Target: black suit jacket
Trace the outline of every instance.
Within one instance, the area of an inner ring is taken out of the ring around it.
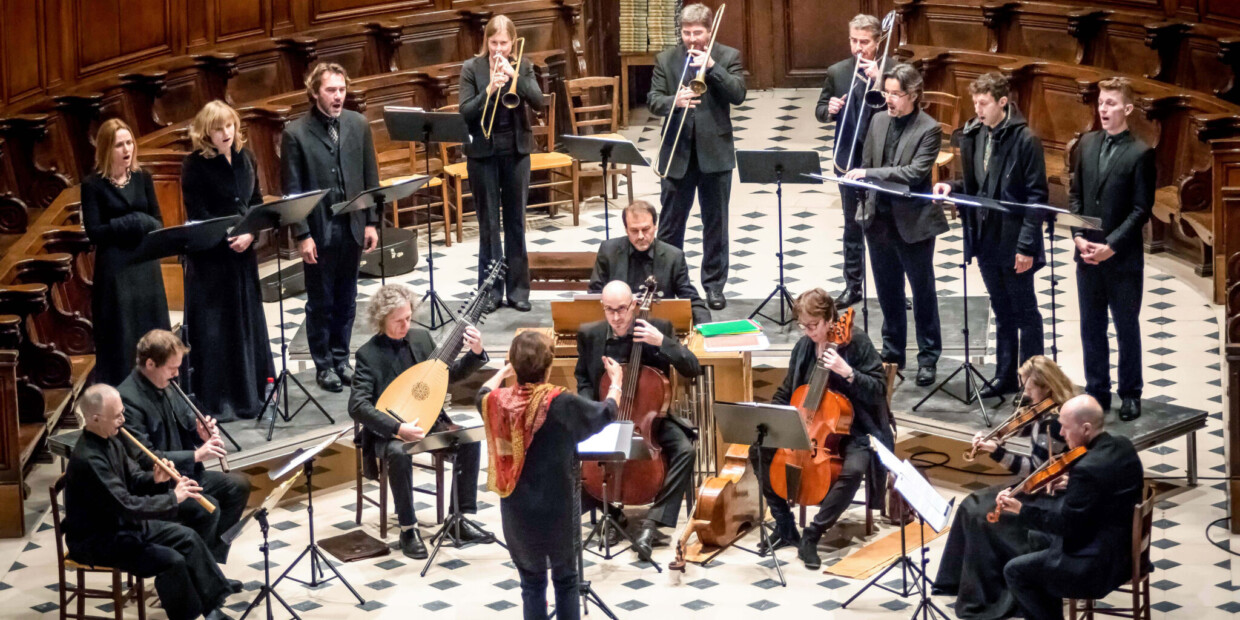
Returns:
[[[605,352],[605,344],[611,332],[607,321],[596,321],[582,326],[577,335],[578,357],[575,372],[578,395],[588,400],[598,400],[597,389],[605,371],[602,359]],[[682,376],[693,378],[701,373],[700,365],[695,355],[677,339],[669,321],[653,318],[648,321],[665,336],[661,347],[643,344],[643,363],[665,372],[674,367]]]
[[[746,91],[739,50],[716,43],[711,52],[715,65],[704,75],[708,90],[700,96],[700,103],[689,112],[668,176],[674,179],[681,179],[686,173],[691,140],[696,148],[699,171],[706,173],[716,173],[732,170],[735,166],[735,152],[730,111],[732,105],[739,105],[745,101]],[[656,55],[651,86],[647,100],[648,107],[653,114],[666,117],[672,114],[674,99],[680,85],[677,81],[685,67],[687,52],[683,44],[678,44]],[[661,145],[660,161],[666,161],[672,142],[673,125],[665,144]],[[693,70],[691,66],[685,77],[686,86]],[[680,123],[680,113],[670,119],[676,123]]]
[[[341,167],[345,195],[340,196],[331,190],[303,222],[292,226],[297,240],[313,237],[317,246],[326,246],[331,205],[354,198],[364,190],[379,187],[379,179],[376,156],[370,127],[365,117],[353,110],[344,110],[339,117],[339,145],[333,143],[324,124],[312,110],[285,126],[281,147],[282,192],[289,195],[336,187],[337,167]],[[365,226],[379,224],[379,215],[372,210],[356,211],[349,215],[349,228],[357,244],[361,246]]]
[[[1058,504],[1025,503],[1019,516],[1028,526],[1055,536],[1052,548],[1058,569],[1080,589],[1073,595],[1078,598],[1100,598],[1129,579],[1131,575],[1131,530],[1134,507],[1142,501],[1143,467],[1135,448],[1127,438],[1103,432],[1088,445],[1086,454],[1071,466],[1067,488]]]
[[[490,157],[493,153],[492,141],[483,134],[483,119],[484,105],[487,99],[486,88],[490,79],[489,56],[476,56],[464,62],[462,66],[459,85],[459,111],[469,128],[473,142],[461,146],[465,155],[472,158]],[[518,71],[517,92],[521,102],[515,110],[516,124],[514,128],[517,153],[528,154],[536,150],[531,113],[544,110],[543,94],[534,74],[532,63],[523,59]],[[495,106],[498,95],[491,95],[491,105]],[[500,91],[507,92],[511,82]],[[492,111],[486,110],[489,117]]]
[[[686,261],[683,250],[657,239],[652,243],[653,259],[653,274],[659,284],[659,292],[666,298],[691,300],[694,324],[711,322],[710,311],[690,280]],[[628,273],[630,255],[635,250],[626,236],[605,240],[599,248],[588,288],[590,293],[600,293],[607,283],[614,280],[625,281],[635,292],[643,282]]]
[[[413,365],[405,366],[399,358],[392,355],[379,341],[387,336],[378,333],[361,346],[356,353],[355,375],[348,401],[349,415],[363,427],[359,437],[363,451],[364,474],[373,478],[376,446],[395,437],[401,424],[389,415],[378,410],[374,405],[391,382],[407,369],[431,357],[437,347],[427,329],[412,327],[403,341],[412,355]],[[449,370],[449,382],[456,382],[468,376],[483,366],[488,360],[487,354],[477,355],[467,350],[464,355],[455,360]]]
[[[872,119],[863,152],[861,168],[866,169],[866,179],[892,182],[907,185],[916,193],[929,194],[932,188],[931,172],[941,146],[941,130],[937,121],[920,109],[911,113],[916,115],[900,135],[893,165],[883,167],[882,160],[888,131],[892,118],[886,113],[876,114]],[[891,195],[892,215],[901,238],[908,244],[924,241],[945,232],[949,229],[943,210],[929,199],[911,198]],[[875,192],[868,192],[867,198],[856,216],[863,228],[868,228],[877,210]]]
[[[1099,170],[1099,160],[1105,132],[1100,130],[1084,134],[1078,144],[1078,156],[1074,165],[1069,194],[1070,209],[1075,213],[1102,218],[1102,231],[1073,230],[1074,237],[1083,236],[1089,241],[1108,244],[1116,254],[1097,266],[1082,264],[1085,268],[1101,268],[1125,271],[1143,270],[1144,263],[1142,231],[1152,212],[1156,182],[1155,151],[1134,135],[1124,142],[1113,155],[1109,168],[1105,171]],[[1076,260],[1081,263],[1079,251],[1074,253]]]
[[[1012,202],[1047,204],[1048,192],[1044,155],[1041,142],[1028,127],[1025,119],[1015,104],[1008,104],[1006,120],[993,130],[990,163],[985,173],[975,165],[978,147],[986,129],[976,117],[964,125],[960,147],[963,178],[950,182],[953,192],[983,196]],[[965,242],[966,260],[975,256],[983,256],[1005,267],[1013,267],[1016,253],[1034,258],[1034,267],[1045,265],[1041,225],[1045,221],[1041,212],[1033,209],[1002,214],[963,208],[961,212],[966,228]],[[983,223],[992,216],[1000,221],[996,228]],[[998,230],[998,238],[983,237],[983,231]]]
[[[828,68],[815,110],[815,118],[822,123],[836,122],[834,144],[835,161],[837,172],[845,171],[849,162],[848,146],[853,145],[852,161],[853,167],[860,165],[864,143],[862,139],[853,137],[854,130],[862,137],[866,136],[872,117],[880,110],[864,105],[865,84],[863,75],[858,77],[855,88],[852,88],[852,77],[857,74],[857,56],[851,56]],[[829,114],[830,99],[835,97],[846,98],[851,88],[853,96],[839,114]],[[892,66],[897,60],[893,58],[887,60],[885,66]]]
[[[202,473],[204,465],[194,460],[194,451],[204,443],[198,435],[195,416],[181,397],[173,392],[177,389],[170,386],[162,391],[158,389],[135,367],[129,375],[117,388],[125,408],[125,428],[139,441],[159,457],[172,461],[179,473],[196,477]],[[124,444],[130,456],[144,468],[154,468],[154,463],[137,447],[127,440]]]

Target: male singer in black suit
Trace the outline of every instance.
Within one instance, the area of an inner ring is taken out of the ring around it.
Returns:
[[[746,89],[738,50],[716,42],[709,56],[705,53],[710,40],[714,11],[701,4],[688,4],[680,12],[681,44],[661,52],[656,58],[647,103],[652,114],[669,117],[666,141],[660,145],[657,173],[667,172],[661,183],[662,217],[658,236],[663,241],[683,250],[686,226],[696,193],[699,197],[703,227],[703,256],[701,279],[710,309],[720,310],[727,306],[723,291],[728,275],[728,210],[735,155],[730,107],[745,102]],[[684,83],[677,82],[683,71],[687,81],[696,75],[704,62],[706,91],[698,96]],[[674,152],[670,148],[682,114],[687,114],[681,135]],[[688,71],[684,71],[687,57],[693,57]]]
[[[670,323],[662,319],[637,320],[637,303],[627,284],[616,279],[604,287],[601,300],[606,320],[583,325],[578,334],[578,359],[575,371],[578,395],[588,400],[597,400],[605,368],[603,358],[608,357],[623,365],[628,361],[634,341],[642,343],[642,364],[669,374],[671,367],[685,377],[697,377],[701,371],[698,360],[690,350],[678,341]],[[635,547],[640,558],[649,559],[652,547],[667,540],[658,533],[658,526],[675,528],[683,497],[692,489],[695,429],[687,420],[669,415],[656,421],[653,427],[654,440],[661,447],[667,468],[664,482],[643,522]]]
[[[322,389],[338,393],[353,380],[353,372],[348,360],[357,293],[357,280],[362,252],[374,250],[378,244],[379,214],[372,209],[339,216],[331,216],[330,206],[353,198],[365,190],[378,187],[379,178],[371,131],[367,120],[359,113],[344,108],[348,77],[343,67],[334,63],[319,63],[306,78],[307,93],[313,102],[310,113],[288,124],[283,133],[281,151],[283,194],[288,195],[323,189],[329,190],[306,220],[293,226],[303,263],[307,293],[306,324],[308,343],[317,370],[316,379]]]
[[[1032,620],[1062,620],[1062,599],[1100,599],[1130,579],[1132,574],[1132,518],[1134,507],[1142,501],[1143,467],[1130,439],[1104,432],[1104,409],[1089,395],[1079,395],[1064,404],[1059,415],[1063,435],[1069,448],[1086,447],[1087,452],[1071,465],[1067,475],[1066,490],[1057,504],[1024,504],[1008,490],[1002,491],[996,499],[1005,519],[1017,518],[1031,529],[1048,536],[1040,537],[1048,548],[1014,558],[1008,562],[1003,571],[1007,586],[1017,600],[1024,618]]]
[[[1044,353],[1043,328],[1034,287],[1034,273],[1045,264],[1041,226],[1044,220],[1039,210],[1014,208],[1007,214],[983,209],[961,208],[961,218],[964,225],[966,262],[975,257],[989,295],[996,328],[996,370],[994,378],[980,392],[981,398],[992,398],[1018,391],[1017,369],[1027,358]],[[977,117],[965,125],[960,146],[963,179],[934,185],[934,194],[945,195],[955,192],[1024,204],[1033,203],[1045,204],[1048,195],[1044,156],[1040,140],[1033,134],[1016,105],[1009,101],[1010,83],[999,73],[986,73],[969,85]]]
[[[906,274],[913,293],[913,306],[919,352],[916,382],[920,387],[934,384],[937,361],[941,353],[940,323],[933,265],[935,237],[949,229],[941,207],[926,199],[897,196],[883,192],[870,192],[857,218],[866,234],[879,303],[883,313],[883,360],[904,366],[907,332],[904,281]],[[937,122],[918,106],[923,89],[923,80],[916,68],[904,63],[889,67],[883,76],[883,90],[887,105],[887,114],[879,114],[872,119],[863,152],[861,167],[847,172],[846,178],[894,182],[909,186],[913,192],[925,194],[931,190],[931,171],[940,148],[941,131]]]
[[[1122,401],[1119,418],[1126,421],[1138,418],[1141,412],[1142,370],[1139,314],[1142,304],[1144,260],[1142,230],[1152,211],[1156,179],[1154,151],[1129,131],[1126,117],[1133,112],[1133,91],[1127,78],[1115,78],[1099,82],[1098,108],[1102,129],[1082,135],[1070,184],[1069,201],[1073,213],[1101,218],[1101,231],[1072,230],[1076,249],[1078,295],[1081,318],[1081,333],[1087,391],[1107,410],[1111,406],[1110,363],[1107,323],[1108,309],[1114,323],[1119,356],[1118,393]]]
[[[647,201],[637,200],[621,211],[627,237],[610,239],[602,243],[598,251],[588,290],[592,293],[601,293],[605,284],[615,279],[626,282],[632,290],[637,290],[651,274],[656,278],[658,290],[665,299],[687,299],[691,301],[694,324],[711,322],[711,313],[690,280],[686,261],[683,251],[656,238],[657,211]]]
[[[864,103],[868,80],[877,81],[881,70],[877,56],[882,30],[880,21],[872,15],[858,14],[849,23],[849,40],[851,56],[829,67],[815,110],[816,119],[822,123],[835,122],[833,166],[835,174],[843,174],[853,167],[860,165],[864,143],[871,119],[877,110]],[[855,215],[864,192],[856,188],[839,185],[844,216],[844,266],[845,288],[835,299],[837,308],[845,308],[861,300],[864,271],[864,246],[863,233]]]

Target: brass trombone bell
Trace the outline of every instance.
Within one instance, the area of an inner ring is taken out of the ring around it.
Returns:
[[[518,37],[515,42],[517,49],[517,55],[511,62],[514,68],[514,75],[508,88],[502,92],[496,92],[494,104],[489,93],[484,103],[482,119],[484,124],[484,136],[489,139],[492,133],[495,118],[497,114],[499,105],[503,105],[509,109],[516,109],[520,104],[520,98],[516,92],[518,80],[520,76],[520,63],[523,56],[525,37]]]

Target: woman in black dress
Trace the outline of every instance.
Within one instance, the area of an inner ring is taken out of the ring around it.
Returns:
[[[519,334],[510,345],[508,364],[479,389],[477,401],[486,428],[488,452],[488,489],[500,495],[504,537],[520,578],[525,620],[540,620],[548,617],[546,594],[548,566],[554,584],[557,619],[577,620],[579,616],[577,546],[580,542],[580,516],[577,474],[574,464],[577,444],[599,431],[615,418],[623,375],[623,367],[608,358],[603,358],[612,387],[603,402],[591,402],[546,382],[553,358],[550,339],[541,333],[530,331]],[[499,387],[507,377],[516,376],[516,386]]]
[[[86,233],[96,249],[92,306],[92,315],[96,362],[93,381],[116,386],[128,376],[134,364],[136,344],[145,333],[155,328],[170,329],[170,322],[166,297],[159,260],[132,263],[134,251],[146,233],[163,227],[151,175],[138,167],[136,147],[132,131],[121,119],[109,119],[99,128],[96,141],[95,171],[82,181],[81,188],[82,217]]]
[[[268,380],[275,375],[261,295],[252,235],[247,234],[223,240],[215,247],[187,256],[185,292],[186,306],[185,317],[190,367],[190,391],[220,421],[259,417]],[[244,145],[238,113],[220,101],[209,102],[191,123],[190,136],[195,149],[183,162],[181,182],[185,210],[189,221],[244,215],[263,200],[257,177],[255,156]]]
[[[934,594],[956,595],[955,613],[961,619],[988,620],[1011,617],[1019,611],[1016,601],[1007,588],[1002,569],[1010,559],[1037,550],[1026,526],[1013,519],[1002,519],[994,524],[986,521],[986,514],[994,510],[998,493],[1011,485],[1005,484],[974,492],[964,499],[957,509],[934,584]],[[979,452],[987,453],[991,459],[1022,479],[1048,460],[1052,451],[1057,455],[1066,450],[1057,419],[1052,413],[1027,427],[1032,446],[1032,456],[1016,455],[993,441],[984,441],[985,433],[977,433],[972,442]],[[1030,358],[1017,370],[1024,387],[1024,404],[1037,404],[1049,396],[1055,403],[1054,412],[1076,393],[1072,383],[1049,357],[1038,355]],[[1037,503],[1054,502],[1054,498],[1043,493],[1024,500]],[[1067,476],[1061,482],[1066,486]]]

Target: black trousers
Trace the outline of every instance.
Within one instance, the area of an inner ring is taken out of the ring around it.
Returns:
[[[672,527],[676,525],[679,513],[687,493],[691,493],[695,452],[693,439],[683,426],[667,418],[663,418],[655,424],[654,431],[656,441],[662,450],[666,466],[666,472],[664,484],[655,498],[645,518],[661,526]]]
[[[248,477],[239,473],[225,473],[214,471],[205,471],[194,478],[202,488],[202,496],[216,506],[216,511],[209,513],[196,500],[188,499],[178,506],[177,520],[195,531],[209,547],[215,560],[221,564],[226,564],[231,545],[223,542],[220,537],[239,522],[244,512],[251,488]]]
[[[1118,393],[1121,398],[1140,398],[1143,386],[1142,371],[1142,353],[1139,316],[1142,304],[1143,288],[1143,271],[1126,271],[1106,269],[1104,265],[1095,266],[1080,264],[1077,270],[1078,295],[1081,319],[1080,325],[1087,393],[1093,396],[1105,409],[1109,409],[1111,401],[1110,359],[1108,333],[1108,309],[1115,327],[1118,356]]]
[[[864,193],[857,189],[840,185],[839,189],[841,195],[844,218],[843,238],[844,250],[844,273],[846,290],[862,290],[864,274],[864,252],[865,246],[862,228],[856,220],[857,212]]]
[[[519,574],[523,606],[523,619],[528,620],[544,620],[549,617],[546,599],[549,569],[555,594],[556,610],[556,618],[564,620],[578,620],[580,616],[580,602],[578,596],[578,576],[575,554],[570,552],[551,556],[527,556],[513,552],[511,556]]]
[[[885,361],[903,365],[906,360],[907,330],[904,284],[906,276],[912,290],[914,319],[919,350],[917,358],[919,366],[935,366],[941,354],[942,344],[933,261],[935,241],[934,237],[915,243],[905,243],[891,218],[879,215],[874,218],[865,232],[878,299],[883,316],[882,334],[883,338],[882,356]]]
[[[664,178],[661,182],[661,209],[658,232],[659,239],[683,250],[686,228],[696,195],[700,204],[703,223],[703,257],[701,269],[701,280],[704,290],[722,292],[727,281],[730,259],[728,241],[728,213],[732,175],[732,170],[715,173],[703,173],[698,169],[695,146],[690,152],[690,157],[685,175],[681,179]]]
[[[530,182],[530,161],[528,155],[521,155],[512,150],[483,158],[468,158],[467,171],[474,196],[479,228],[478,278],[480,283],[487,273],[487,268],[492,259],[507,263],[507,272],[491,291],[492,298],[497,304],[503,301],[505,294],[510,302],[529,301],[530,277],[525,239],[525,214]],[[496,140],[500,142],[501,134],[497,134]],[[501,245],[501,216],[503,236]]]
[[[187,526],[161,521],[145,521],[141,532],[128,531],[112,536],[71,544],[70,556],[79,562],[109,566],[123,570],[144,578],[155,577],[155,587],[170,620],[191,620],[221,606],[230,592],[227,581],[203,539]]]
[[[347,364],[350,352],[349,344],[356,311],[357,282],[362,251],[350,232],[348,216],[331,218],[331,242],[317,247],[317,264],[303,264],[307,294],[306,315],[306,329],[309,348],[316,367],[320,371],[338,368]]]
[[[864,479],[865,472],[870,465],[872,454],[868,442],[849,439],[843,441],[844,463],[840,477],[831,487],[819,505],[819,509],[812,519],[812,525],[820,533],[830,529],[847,509]],[[751,447],[749,457],[757,472],[760,457],[762,476],[761,485],[763,494],[778,527],[795,529],[795,517],[788,501],[774,492],[770,482],[770,465],[775,453],[775,449],[762,449],[760,454],[757,448]]]
[[[389,484],[392,494],[393,504],[397,513],[399,526],[404,527],[417,525],[413,496],[413,466],[411,456],[404,451],[404,443],[398,439],[391,439],[379,447],[378,457],[386,460]],[[480,443],[461,445],[457,450],[455,466],[456,470],[452,475],[456,476],[456,497],[449,499],[453,502],[458,502],[462,512],[468,514],[477,513],[477,493],[480,457]],[[447,430],[442,417],[432,426],[431,433]]]
[[[1007,563],[1003,571],[1007,586],[1016,600],[1022,615],[1028,620],[1063,620],[1063,599],[1102,599],[1123,582],[1108,585],[1105,581],[1110,577],[1100,577],[1099,562],[1082,562],[1063,555],[1061,540],[1033,530],[1030,534],[1030,541],[1040,550],[1017,557]]]
[[[1019,365],[1032,356],[1044,354],[1043,328],[1042,317],[1038,308],[1034,285],[1034,268],[1017,275],[1011,262],[979,258],[978,265],[989,296],[995,320],[996,338],[996,360],[995,385],[1012,388],[1018,387],[1017,372]]]

